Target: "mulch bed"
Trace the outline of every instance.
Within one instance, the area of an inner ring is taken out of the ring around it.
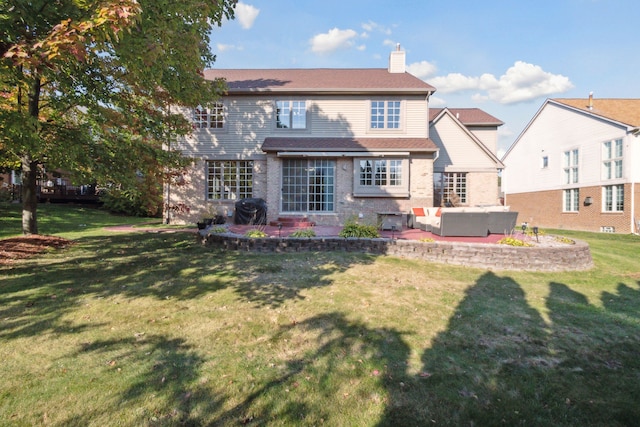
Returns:
[[[60,249],[70,246],[74,242],[63,238],[54,236],[38,235],[25,236],[5,239],[0,240],[0,265],[5,265],[14,263],[15,261],[31,257],[42,253],[52,249]]]

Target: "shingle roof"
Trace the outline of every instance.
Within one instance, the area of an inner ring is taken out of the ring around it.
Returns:
[[[563,104],[594,114],[628,125],[636,127],[640,126],[640,99],[625,99],[603,98],[593,98],[592,103],[593,108],[589,110],[589,99],[575,98],[569,99],[551,99],[554,101]]]
[[[348,92],[354,93],[373,92],[379,92],[427,94],[435,92],[435,88],[409,73],[389,73],[387,69],[209,69],[204,72],[205,78],[211,80],[218,78],[226,79],[229,93],[249,93],[265,91],[274,92]]]
[[[319,152],[342,151],[364,152],[373,151],[390,151],[433,152],[437,151],[437,147],[429,138],[369,138],[309,137],[305,138],[293,137],[266,137],[262,146],[262,150],[266,152],[283,151],[300,151]]]
[[[504,124],[502,121],[478,108],[447,108],[453,115],[457,117],[460,122],[467,126],[479,125],[480,126],[487,126],[491,125],[496,126],[500,126]],[[429,120],[430,122],[440,114],[444,108],[429,108]]]

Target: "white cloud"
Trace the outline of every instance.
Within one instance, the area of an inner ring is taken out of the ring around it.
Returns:
[[[515,135],[515,133],[508,125],[504,125],[500,127],[499,126],[497,133],[498,137],[510,138],[511,137]]]
[[[394,41],[390,39],[386,39],[383,41],[383,45],[385,46],[389,46],[395,49],[397,42]]]
[[[432,64],[427,61],[422,61],[420,62],[414,63],[407,65],[407,71],[411,74],[421,79],[425,79],[430,77],[434,75],[437,70],[436,66]]]
[[[445,99],[434,96],[430,96],[429,99],[429,107],[443,107],[447,105],[447,103]]]
[[[221,53],[226,51],[237,50],[242,50],[244,49],[240,46],[235,45],[231,44],[227,44],[217,43],[216,46],[217,51]]]
[[[222,52],[224,52],[233,49],[234,46],[233,45],[218,43],[216,45],[217,51]]]
[[[557,93],[563,93],[574,87],[568,77],[558,74],[553,74],[545,71],[539,66],[517,60],[517,62],[498,78],[491,74],[484,74],[478,77],[470,76],[465,76],[459,73],[455,73],[430,79],[429,83],[436,87],[441,93],[449,93],[473,90],[482,91],[473,95],[473,100],[478,101],[492,100],[502,104],[514,104]]]
[[[363,29],[367,32],[372,32],[374,31],[389,35],[392,33],[391,29],[387,28],[382,25],[372,21],[368,21],[370,22],[364,23],[361,25]]]
[[[445,76],[441,76],[430,79],[429,83],[435,86],[439,92],[448,93],[457,92],[479,88],[479,77],[471,77],[465,76],[459,73],[451,73]]]
[[[245,3],[239,2],[235,8],[235,15],[243,29],[250,29],[253,25],[260,11],[260,10],[251,5]]]
[[[334,28],[325,33],[319,34],[313,37],[310,41],[312,51],[316,53],[323,54],[330,53],[341,48],[350,47],[354,44],[353,39],[358,36],[355,31],[350,29],[342,30]]]

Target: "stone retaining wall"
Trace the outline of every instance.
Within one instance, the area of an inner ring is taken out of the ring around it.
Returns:
[[[587,270],[594,266],[589,247],[586,242],[575,240],[575,244],[567,244],[548,246],[520,247],[498,244],[488,244],[453,242],[426,242],[380,238],[371,239],[328,237],[298,238],[251,238],[228,233],[218,234],[198,233],[199,242],[206,245],[227,250],[250,252],[265,252],[278,253],[335,251],[354,252],[395,256],[403,258],[417,259],[434,262],[495,270],[550,271]]]

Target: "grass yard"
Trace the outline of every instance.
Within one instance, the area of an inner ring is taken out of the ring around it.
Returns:
[[[220,252],[196,245],[194,235],[182,231],[147,233],[112,233],[102,227],[145,220],[115,217],[93,210],[78,213],[77,208],[42,206],[40,231],[74,239],[75,245],[0,267],[0,425],[93,426],[243,425],[328,426],[484,426],[488,425],[619,426],[638,425],[640,410],[640,237],[570,232],[562,234],[589,241],[596,266],[591,271],[560,273],[495,272],[380,256],[346,253],[256,254]],[[13,237],[20,229],[15,207],[0,205],[0,237]]]

